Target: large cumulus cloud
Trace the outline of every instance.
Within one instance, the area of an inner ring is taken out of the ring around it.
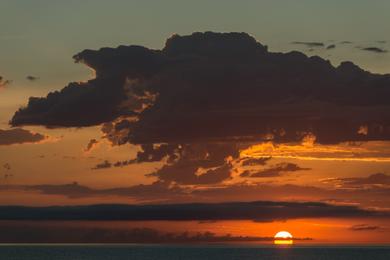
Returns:
[[[303,132],[312,131],[320,142],[333,142],[358,139],[389,139],[389,116],[390,75],[375,75],[365,71],[350,62],[345,62],[336,68],[327,61],[315,56],[309,58],[300,52],[272,53],[250,36],[243,33],[213,33],[209,32],[183,36],[175,35],[168,39],[163,50],[152,50],[138,46],[121,46],[115,49],[105,48],[96,51],[86,50],[74,56],[76,61],[84,63],[96,71],[96,78],[85,83],[72,83],[59,92],[50,93],[46,98],[31,98],[28,105],[16,112],[11,122],[14,125],[38,124],[48,126],[85,126],[99,124],[124,116],[136,116],[137,122],[128,122],[126,127],[131,129],[128,138],[132,143],[192,142],[207,139],[250,138],[266,132],[284,130],[278,138],[286,141],[300,138]],[[360,125],[369,125],[368,135],[360,136],[357,130]],[[157,95],[151,107],[142,109],[149,100],[148,95]]]
[[[214,171],[220,178],[203,177],[196,175],[202,163],[201,153],[195,154],[195,158],[181,157],[189,153],[193,143],[207,147],[213,146],[217,153],[228,144],[236,148],[246,142],[258,142],[271,139],[275,142],[298,142],[308,135],[314,135],[319,143],[336,143],[345,141],[390,140],[390,76],[373,74],[362,69],[350,62],[343,62],[336,68],[328,61],[316,56],[309,57],[299,52],[273,53],[246,33],[218,33],[206,32],[183,36],[175,35],[169,38],[162,50],[154,50],[139,46],[121,46],[117,48],[103,48],[99,50],[85,50],[74,56],[76,62],[84,63],[96,72],[96,78],[84,83],[71,83],[63,89],[49,94],[43,98],[30,98],[28,105],[16,112],[11,121],[11,125],[43,125],[49,127],[76,127],[102,124],[105,137],[115,144],[131,143],[144,145],[143,159],[136,157],[136,162],[158,159],[163,154],[169,158],[168,166],[175,167],[167,173],[163,170],[153,174],[161,179],[183,182],[181,178],[172,177],[179,167],[188,165],[187,174],[196,184],[229,179],[228,169],[230,165],[226,158],[238,153],[226,153],[223,160],[207,170]],[[156,144],[167,144],[163,151],[150,146]],[[204,157],[213,156],[212,152],[206,152]]]

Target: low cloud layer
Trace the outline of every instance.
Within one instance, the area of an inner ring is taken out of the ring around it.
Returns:
[[[146,185],[141,184],[127,187],[121,187],[102,189],[96,189],[81,185],[76,182],[73,183],[60,185],[43,184],[41,185],[35,185],[27,186],[29,185],[9,186],[0,186],[0,190],[14,190],[36,192],[47,195],[62,195],[74,199],[87,197],[120,196],[132,198],[138,201],[159,200],[168,200],[170,201],[188,199],[188,194],[186,189],[180,188],[174,185],[169,185],[162,182],[157,182]]]
[[[40,207],[41,208],[17,206],[0,206],[0,219],[5,220],[121,220],[144,221],[157,220],[180,221],[187,221],[194,220],[198,221],[213,220],[240,220],[269,221],[306,218],[335,217],[346,217],[351,218],[360,217],[375,217],[388,216],[388,213],[361,209],[355,206],[330,205],[330,204],[315,202],[284,202],[259,201],[255,202],[235,202],[213,203],[173,204],[143,205],[103,205]]]
[[[47,137],[43,135],[38,133],[34,133],[24,129],[20,128],[16,128],[12,129],[4,130],[0,129],[0,145],[25,144],[23,143],[36,143],[45,140]]]
[[[30,223],[23,223],[22,227],[13,223],[6,225],[0,223],[0,228],[4,231],[0,233],[0,243],[135,243],[142,244],[146,243],[169,244],[173,243],[177,244],[190,243],[232,242],[244,242],[267,241],[273,241],[274,237],[248,236],[220,235],[207,231],[195,233],[186,231],[182,232],[171,232],[161,231],[156,229],[143,227],[137,228],[111,228],[80,226],[63,227],[59,224],[48,227],[44,225],[34,225]],[[309,238],[304,238],[294,237],[294,240],[312,240]]]
[[[154,202],[159,203],[164,202],[169,203],[212,202],[235,201],[254,201],[259,200],[276,201],[280,200],[289,201],[305,201],[310,200],[327,202],[339,204],[358,205],[365,207],[374,207],[385,210],[388,206],[390,202],[390,188],[385,186],[371,185],[351,188],[342,186],[334,188],[325,188],[310,186],[303,186],[287,184],[283,185],[272,185],[261,183],[251,184],[241,183],[230,185],[211,187],[204,189],[193,189],[186,186],[157,181],[151,184],[142,184],[131,186],[115,187],[103,189],[98,189],[82,185],[76,182],[68,184],[14,185],[0,185],[0,192],[27,192],[33,194],[52,196],[62,196],[71,199],[113,197],[111,196],[127,198],[138,203]]]

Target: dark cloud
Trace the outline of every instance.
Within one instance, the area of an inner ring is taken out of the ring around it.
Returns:
[[[81,185],[76,182],[68,184],[60,185],[52,185],[48,184],[27,186],[0,186],[0,190],[5,190],[9,189],[29,191],[37,191],[46,195],[61,195],[73,199],[89,197],[114,196],[120,196],[129,197],[139,201],[160,200],[158,201],[171,200],[177,200],[181,198],[188,198],[188,196],[185,189],[180,188],[174,185],[170,185],[161,182],[157,182],[147,185],[142,184],[128,187],[122,187],[102,189],[95,189]]]
[[[97,51],[87,50],[75,55],[75,60],[88,65],[96,71],[96,78],[85,83],[71,83],[61,91],[51,93],[45,98],[31,98],[27,107],[16,112],[11,122],[14,125],[76,126],[86,126],[105,123],[125,116],[129,119],[119,120],[106,131],[112,135],[126,133],[121,141],[139,144],[156,143],[185,143],[206,140],[260,140],[264,134],[274,134],[274,141],[299,141],[305,133],[310,132],[317,136],[317,142],[324,143],[368,139],[389,139],[387,116],[390,76],[372,74],[347,61],[335,69],[329,62],[318,57],[308,57],[299,52],[273,53],[245,33],[203,33],[196,33],[190,36],[171,36],[162,50],[152,50],[138,46],[121,46],[115,49],[104,48]],[[369,125],[369,135],[359,135],[356,130],[362,125]],[[334,113],[342,108],[342,113]]]
[[[124,167],[132,164],[136,161],[133,159],[131,160],[118,161],[112,164],[113,167]]]
[[[380,40],[376,42],[383,44],[387,43],[388,42],[384,40]]]
[[[96,166],[92,168],[92,170],[96,170],[103,169],[111,168],[112,167],[112,163],[111,163],[107,160],[106,160],[102,162],[97,164]]]
[[[4,79],[1,75],[0,78],[0,89],[12,83],[12,81],[10,80]]]
[[[388,51],[382,48],[376,47],[362,47],[364,48],[359,48],[362,50],[371,52],[380,53],[387,53]]]
[[[168,203],[210,202],[237,201],[273,200],[304,201],[310,199],[316,201],[321,201],[335,203],[358,204],[367,207],[388,208],[390,201],[390,187],[375,186],[348,188],[323,188],[311,186],[288,185],[272,185],[259,183],[255,184],[249,184],[241,183],[230,185],[219,185],[215,187],[210,187],[206,189],[193,189],[189,187],[160,181],[149,184],[143,184],[126,187],[117,187],[102,189],[93,188],[75,183],[60,185],[49,184],[35,185],[0,185],[0,191],[13,191],[36,192],[46,195],[55,195],[64,196],[71,199],[81,198],[115,196],[122,197],[126,197],[139,202],[160,202],[164,201]]]
[[[33,124],[39,124],[52,127],[61,126],[89,126],[111,121],[119,116],[137,115],[137,110],[146,102],[143,98],[145,91],[141,89],[137,90],[130,89],[128,94],[125,87],[127,79],[140,79],[146,77],[155,71],[153,63],[157,63],[160,58],[159,52],[154,51],[138,46],[132,46],[126,47],[122,46],[117,49],[124,53],[117,53],[115,49],[105,48],[100,50],[104,56],[98,57],[95,51],[87,50],[75,56],[76,62],[82,62],[92,67],[96,72],[97,78],[84,83],[73,82],[60,91],[52,92],[45,98],[39,98],[31,97],[27,107],[21,109],[15,115],[12,120],[12,125]],[[126,102],[130,103],[129,107],[122,107]],[[136,93],[129,93],[134,90]]]
[[[75,160],[78,158],[76,156],[66,155],[65,155],[61,157],[64,159]]]
[[[293,163],[280,163],[268,168],[259,171],[255,171],[255,172],[247,170],[242,173],[240,177],[279,177],[283,175],[285,173],[294,172],[298,171],[311,170],[310,168],[303,168]]]
[[[90,151],[99,144],[99,141],[95,139],[91,139],[88,143],[87,145],[84,149],[85,152],[89,152]]]
[[[37,133],[33,133],[27,130],[19,128],[16,128],[12,129],[4,130],[0,129],[0,145],[10,145],[15,144],[32,143],[36,143],[45,140],[47,137],[41,134]]]
[[[350,227],[351,230],[356,231],[369,231],[378,230],[382,228],[379,226],[364,224],[357,224],[359,225],[354,225]]]
[[[28,191],[38,191],[42,193],[42,194],[51,195],[65,195],[69,197],[70,198],[76,198],[93,196],[97,193],[94,190],[88,187],[79,185],[76,181],[70,184],[58,185],[48,185],[42,184],[43,185],[22,186],[17,188]]]
[[[262,157],[260,158],[246,158],[242,159],[242,166],[251,166],[262,165],[266,165],[266,163],[273,157]]]
[[[296,42],[292,42],[292,44],[302,45],[306,45],[305,46],[313,48],[314,47],[324,47],[325,45],[324,43],[320,42],[308,42],[294,41]]]
[[[4,179],[8,179],[14,176],[13,174],[4,174],[3,177]]]
[[[366,178],[347,178],[341,179],[344,183],[352,185],[356,185],[375,184],[390,185],[390,175],[385,174],[381,173],[376,173],[378,174],[373,174],[369,176]]]
[[[3,168],[6,170],[11,170],[11,165],[9,163],[5,163],[4,165],[3,163]]]
[[[336,45],[334,44],[332,44],[326,47],[327,50],[334,49],[336,48]]]
[[[232,167],[229,163],[218,167],[214,169],[209,169],[205,172],[200,174],[196,174],[199,167],[197,166],[200,165],[192,162],[183,161],[170,165],[166,165],[157,171],[148,175],[158,177],[159,180],[166,182],[174,182],[180,184],[215,184],[231,178]]]
[[[130,164],[163,160],[167,165],[150,175],[162,181],[192,184],[213,183],[230,179],[230,165],[228,161],[238,159],[238,151],[253,142],[272,141],[277,143],[302,141],[307,135],[315,135],[318,143],[327,144],[347,141],[390,140],[390,107],[388,101],[390,97],[390,75],[377,75],[363,70],[349,61],[333,67],[330,62],[317,56],[309,57],[299,52],[273,53],[246,33],[219,33],[205,32],[184,36],[174,35],[167,40],[164,49],[154,50],[139,46],[122,46],[97,50],[84,50],[74,56],[75,61],[85,64],[96,71],[96,78],[85,82],[71,83],[60,91],[50,93],[44,98],[31,97],[27,106],[18,110],[11,120],[11,125],[42,125],[48,127],[79,127],[103,124],[102,129],[105,138],[115,145],[130,143],[140,145],[142,150],[135,159],[111,164],[118,167]],[[363,134],[358,130],[362,127],[368,130]],[[310,43],[316,47],[322,43]]]
[[[25,77],[27,78],[26,79],[30,81],[35,81],[39,79],[40,78],[35,76],[29,75]]]
[[[343,186],[353,186],[374,185],[390,185],[390,175],[389,175],[382,173],[377,173],[371,175],[367,177],[363,177],[345,178],[333,178],[322,180],[325,182],[335,183],[335,184]]]
[[[341,41],[340,44],[351,44],[354,42],[348,41]]]
[[[334,217],[388,217],[388,213],[362,209],[355,206],[333,205],[317,202],[287,202],[258,201],[254,202],[234,202],[212,203],[172,204],[128,205],[100,205],[78,206],[31,207],[17,206],[0,206],[0,219],[5,220],[121,220],[144,221],[157,220],[181,221],[224,220],[243,220],[270,221],[305,218]]]
[[[152,177],[157,177],[159,181],[168,183],[189,184],[215,184],[231,178],[231,174],[233,170],[233,165],[229,162],[229,158],[237,158],[239,155],[237,146],[234,144],[200,144],[182,145],[170,145],[166,144],[152,145],[141,145],[141,150],[134,159],[112,163],[108,161],[96,165],[93,169],[101,169],[115,167],[124,167],[135,163],[150,162],[157,162],[165,159],[166,164],[161,168],[156,171],[146,175]],[[244,159],[242,162],[255,163],[259,164],[270,159],[268,157],[263,159]]]
[[[59,225],[50,225],[50,229],[46,224],[42,224],[23,222],[25,223],[8,223],[8,225],[0,224],[1,229],[4,231],[0,233],[0,243],[126,243],[149,244],[154,243],[159,244],[176,243],[174,244],[189,243],[229,242],[273,241],[274,237],[247,236],[221,235],[217,235],[211,232],[203,232],[193,233],[186,231],[177,233],[162,231],[156,229],[144,227],[136,228],[121,228],[121,229],[90,226],[75,225],[66,227]],[[294,238],[294,240],[313,240],[310,238]]]
[[[156,177],[160,180],[166,182],[172,182],[182,184],[215,184],[230,179],[233,168],[232,164],[228,161],[228,157],[237,158],[239,155],[238,149],[235,144],[200,144],[184,145],[180,145],[175,154],[176,158],[173,159],[169,158],[167,164],[160,169],[148,175]]]
[[[353,189],[343,188],[323,188],[312,186],[304,186],[288,184],[282,185],[271,185],[259,183],[255,184],[239,184],[201,190],[195,190],[190,193],[191,197],[187,198],[187,202],[190,198],[196,201],[235,201],[240,200],[244,201],[255,200],[296,200],[300,201],[309,199],[319,201],[327,201],[339,203],[357,204],[368,207],[388,208],[390,201],[390,189],[385,187],[358,187]]]
[[[136,159],[129,163],[155,162],[157,162],[163,160],[161,159],[167,158],[168,162],[171,162],[178,158],[178,155],[182,149],[181,147],[177,145],[163,144],[159,144],[155,145],[151,144],[144,144],[142,145],[141,146],[141,151],[137,153]]]
[[[108,160],[103,163],[106,167],[104,168],[117,167],[123,167],[137,163],[154,162],[158,162],[164,159],[167,159],[167,162],[170,163],[174,162],[177,159],[181,149],[178,145],[160,144],[155,145],[151,144],[144,144],[140,146],[142,151],[137,152],[136,158],[128,160],[113,162],[115,163],[110,163]],[[101,165],[102,163],[98,164],[98,166]],[[100,168],[96,167],[94,168]]]

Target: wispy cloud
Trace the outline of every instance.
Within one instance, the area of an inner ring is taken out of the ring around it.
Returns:
[[[0,78],[0,89],[6,87],[6,86],[11,84],[13,82],[10,80],[4,79],[1,75]]]
[[[331,178],[323,179],[322,182],[325,183],[330,183],[334,184],[339,187],[354,187],[361,188],[365,186],[375,185],[386,186],[390,186],[390,175],[389,175],[382,173],[375,173],[377,174],[372,174],[367,177],[360,177],[338,178]]]
[[[363,47],[359,49],[361,49],[361,50],[370,52],[379,53],[387,53],[388,51],[382,48],[378,47]]]
[[[27,78],[26,79],[30,81],[36,81],[40,78],[36,76],[29,75],[25,77]]]
[[[299,41],[296,41],[292,42],[292,44],[301,45],[305,45],[305,46],[313,48],[314,47],[324,47],[325,45],[324,43],[320,42],[309,42]]]
[[[373,231],[382,229],[382,227],[374,225],[362,224],[356,224],[358,225],[354,225],[350,227],[351,230],[356,231]]]
[[[279,177],[285,174],[298,171],[302,171],[311,170],[310,168],[306,168],[298,166],[297,164],[291,163],[279,163],[268,168],[261,170],[252,171],[248,170],[244,171],[241,175],[241,177],[263,177],[261,178],[270,177]]]

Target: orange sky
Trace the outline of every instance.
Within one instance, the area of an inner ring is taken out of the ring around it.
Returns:
[[[162,232],[177,233],[188,232],[192,234],[207,232],[211,232],[217,235],[224,235],[229,234],[233,236],[273,237],[278,231],[289,231],[296,239],[293,244],[300,245],[327,244],[386,244],[390,243],[388,227],[383,229],[387,224],[387,220],[357,219],[336,219],[322,218],[320,219],[303,219],[278,222],[263,223],[247,221],[231,221],[203,222],[185,221],[181,222],[161,221],[89,221],[48,221],[44,222],[12,221],[0,221],[0,227],[3,226],[13,227],[17,230],[22,227],[34,227],[47,232],[51,229],[62,228],[80,228],[93,230],[97,228],[115,231],[116,230],[130,230],[134,228],[151,228]],[[362,223],[369,226],[381,225],[381,229],[375,230],[362,230],[356,231],[351,229],[351,226],[358,225]],[[272,243],[272,241],[259,241],[254,243],[262,244]],[[313,240],[298,240],[304,238],[309,238]]]
[[[148,227],[167,232],[211,232],[221,235],[272,237],[279,230],[286,230],[299,238],[312,238],[312,241],[296,241],[296,243],[353,244],[390,244],[389,212],[390,208],[390,141],[381,135],[365,140],[378,129],[381,134],[389,132],[388,125],[375,125],[389,111],[388,104],[373,104],[373,109],[351,104],[351,116],[361,109],[365,111],[364,115],[379,111],[384,113],[373,113],[374,126],[357,125],[355,133],[351,134],[351,141],[322,143],[309,129],[305,132],[295,131],[295,135],[302,135],[300,140],[279,141],[285,137],[284,129],[270,129],[268,134],[260,133],[249,138],[245,135],[218,139],[211,134],[214,128],[207,130],[208,125],[197,125],[193,140],[162,142],[172,137],[169,132],[185,126],[174,124],[192,113],[182,114],[174,108],[167,107],[168,115],[156,114],[145,128],[147,139],[149,130],[153,132],[150,143],[132,142],[130,137],[134,128],[131,124],[142,120],[129,112],[143,112],[153,107],[160,93],[154,94],[144,91],[143,96],[137,96],[135,87],[151,87],[141,80],[133,79],[129,75],[120,89],[124,91],[126,100],[120,102],[120,108],[128,109],[128,115],[121,115],[110,121],[89,124],[85,126],[72,125],[59,127],[48,124],[33,123],[19,126],[33,134],[42,135],[42,140],[9,145],[0,143],[0,206],[19,205],[35,207],[61,205],[122,204],[167,204],[201,202],[214,203],[237,201],[304,202],[324,203],[330,206],[348,206],[367,211],[368,215],[334,217],[327,213],[314,217],[300,217],[283,221],[257,222],[249,220],[235,220],[210,222],[182,221],[97,221],[23,222],[23,225],[43,228],[61,226],[84,227],[103,227],[109,229],[125,229],[139,227]],[[0,130],[12,131],[9,121],[20,107],[25,107],[30,96],[45,96],[48,92],[62,89],[66,82],[76,81],[77,88],[86,88],[94,84],[95,77],[100,80],[101,75],[92,75],[88,68],[92,65],[80,58],[87,66],[79,66],[79,70],[51,87],[46,83],[32,82],[16,83],[11,87],[0,89]],[[309,100],[308,102],[282,106],[271,104],[267,111],[276,118],[290,109],[305,112],[303,121],[320,118],[326,102]],[[212,120],[219,120],[229,109],[206,110],[203,116],[218,115],[207,122],[214,126]],[[21,222],[0,220],[0,226],[18,226]],[[164,153],[164,145],[178,146],[173,151],[169,151],[160,158],[158,152]],[[121,131],[116,129],[120,123],[127,120],[128,126]],[[333,110],[345,107],[332,103],[327,109]],[[337,133],[344,133],[341,124],[333,126]],[[166,78],[157,76],[152,83],[157,85]],[[211,138],[199,141],[198,132]],[[212,105],[215,100],[207,100],[209,93],[205,90],[205,100]],[[174,103],[180,99],[178,90],[173,97]],[[181,109],[187,109],[188,100],[184,99]],[[181,79],[174,78],[171,82],[182,84]],[[221,91],[220,95],[234,96],[229,92]],[[238,117],[245,117],[241,110],[237,108]],[[160,130],[158,125],[161,116],[163,123]],[[328,138],[321,127],[319,133]],[[158,136],[165,129],[167,136]],[[111,132],[104,130],[112,124]],[[142,140],[145,131],[139,131]],[[373,59],[371,68],[377,66]],[[226,132],[232,130],[224,125]],[[92,139],[94,144],[87,149]],[[180,116],[170,118],[171,114]],[[121,143],[123,136],[127,138]]]

